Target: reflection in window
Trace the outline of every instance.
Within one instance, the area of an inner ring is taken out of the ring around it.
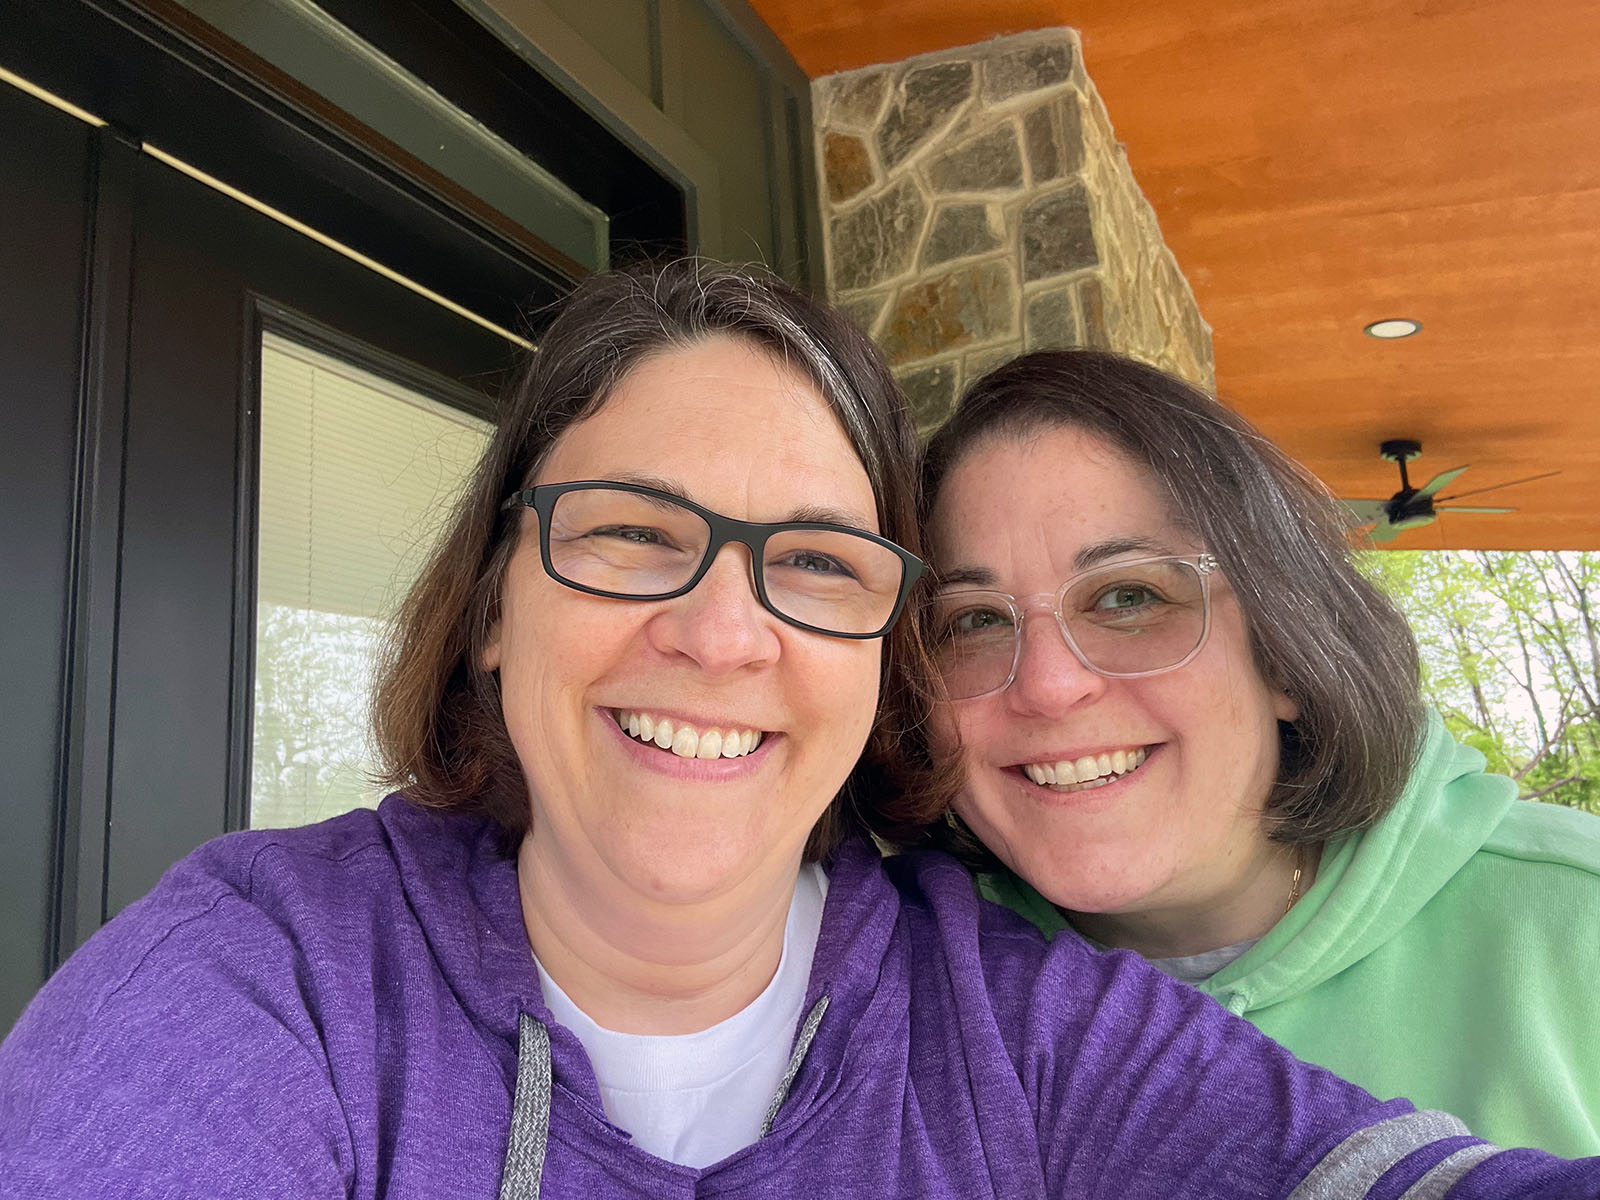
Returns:
[[[262,346],[255,693],[250,825],[279,827],[313,822],[357,806],[374,806],[382,795],[371,784],[369,701],[375,652],[386,619],[419,570],[489,436],[486,422],[269,332]]]

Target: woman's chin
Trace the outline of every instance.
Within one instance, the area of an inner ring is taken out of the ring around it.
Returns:
[[[755,879],[774,873],[765,869],[772,859],[772,841],[755,838],[718,837],[710,833],[696,837],[692,828],[679,825],[657,831],[657,836],[644,836],[622,853],[610,854],[612,868],[635,892],[653,903],[690,906],[705,903],[740,890]]]

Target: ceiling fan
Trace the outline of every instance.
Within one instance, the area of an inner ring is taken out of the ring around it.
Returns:
[[[1438,496],[1440,491],[1451,484],[1468,468],[1463,466],[1438,474],[1420,487],[1412,487],[1405,464],[1421,455],[1421,443],[1407,438],[1382,441],[1379,450],[1381,457],[1398,464],[1401,489],[1387,499],[1360,499],[1342,501],[1358,526],[1373,525],[1370,541],[1381,544],[1391,541],[1403,531],[1432,523],[1442,513],[1508,514],[1518,510],[1504,507],[1463,506],[1440,503],[1549,477],[1560,473],[1553,471],[1450,496]]]

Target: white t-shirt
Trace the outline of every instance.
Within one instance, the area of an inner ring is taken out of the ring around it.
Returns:
[[[595,1070],[606,1114],[617,1126],[628,1131],[641,1148],[658,1157],[689,1167],[706,1167],[758,1139],[767,1108],[786,1069],[807,990],[828,881],[819,865],[802,866],[788,915],[780,964],[770,984],[746,1008],[707,1030],[681,1035],[634,1035],[603,1029],[582,1012],[539,965],[543,994],[555,1019],[578,1036]]]

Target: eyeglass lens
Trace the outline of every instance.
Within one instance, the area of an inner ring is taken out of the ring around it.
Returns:
[[[1070,580],[1060,595],[1054,611],[1067,638],[1090,668],[1105,675],[1126,676],[1154,673],[1179,664],[1195,650],[1205,635],[1207,616],[1203,577],[1193,563],[1173,558],[1110,567]],[[957,699],[982,695],[1005,686],[1016,663],[1022,616],[1014,598],[1001,592],[963,590],[942,594],[934,600],[933,625],[935,659],[950,698]]]
[[[603,488],[587,488],[563,493],[556,501],[549,521],[548,542],[551,567],[561,580],[620,597],[660,597],[683,588],[701,567],[711,540],[711,529],[700,515],[663,497]],[[838,530],[777,530],[768,537],[757,565],[769,605],[780,614],[809,626],[846,634],[870,634],[882,628],[894,612],[906,565],[892,549],[842,529]]]

